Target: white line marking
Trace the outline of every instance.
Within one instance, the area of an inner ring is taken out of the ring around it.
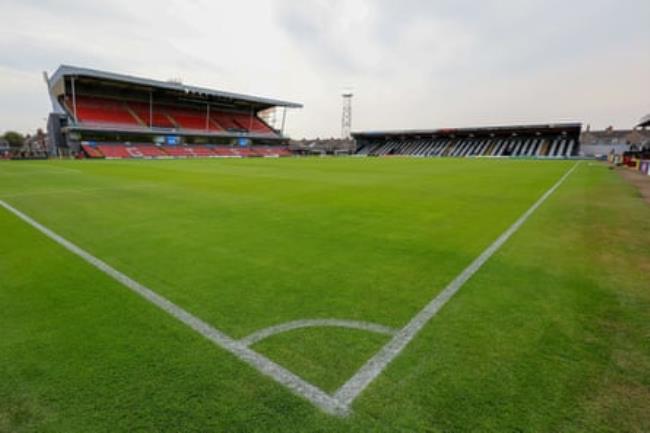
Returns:
[[[579,164],[578,162],[526,212],[459,275],[437,296],[427,305],[403,328],[347,382],[335,393],[334,397],[349,406],[364,390],[401,352],[413,339],[419,332],[460,289],[488,260],[529,218],[564,182],[575,170]]]
[[[218,346],[233,354],[239,359],[303,397],[327,413],[345,417],[349,412],[349,406],[363,391],[400,353],[429,321],[491,257],[565,181],[575,170],[581,162],[578,162],[526,212],[403,328],[396,333],[386,328],[394,337],[347,382],[332,396],[267,358],[247,347],[243,342],[251,336],[239,341],[235,340],[168,300],[116,270],[109,265],[68,241],[0,199],[0,205],[71,252],[75,254],[191,328]],[[255,335],[284,325],[280,325],[260,331]],[[367,324],[381,327],[381,325]]]
[[[348,407],[315,386],[305,381],[293,373],[260,354],[252,350],[213,327],[170,301],[118,271],[99,259],[45,227],[33,219],[0,199],[0,205],[13,214],[71,252],[130,289],[148,301],[194,330],[215,344],[231,353],[241,360],[309,401],[329,414],[343,416],[347,415]]]
[[[332,319],[314,319],[312,320],[300,320],[269,327],[256,332],[240,340],[240,343],[248,347],[274,335],[283,333],[298,329],[314,327],[336,327],[354,329],[393,336],[398,330],[378,324],[366,322]]]

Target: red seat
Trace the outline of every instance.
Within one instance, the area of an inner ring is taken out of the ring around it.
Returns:
[[[150,118],[150,107],[149,103],[143,102],[128,102],[128,106],[136,113],[145,124],[152,127],[167,128],[174,128],[176,127],[165,113],[163,109],[155,104],[153,105],[153,109]]]
[[[227,130],[244,130],[259,133],[272,133],[273,130],[254,114],[251,118],[251,113],[235,112],[220,111],[212,113],[212,119],[218,123],[222,127]]]
[[[191,146],[189,148],[194,155],[194,156],[199,157],[211,157],[215,156],[215,155],[209,147],[203,146]]]
[[[178,157],[192,157],[195,155],[194,154],[191,150],[184,146],[165,146],[164,149],[165,153],[166,153],[171,156]]]
[[[251,116],[250,114],[242,113],[230,113],[231,118],[237,123],[243,126],[243,128],[251,132],[260,133],[268,133],[273,132],[271,128],[262,121],[256,116]]]
[[[265,134],[274,132],[269,126],[253,113],[216,110],[211,111],[209,118],[206,117],[206,109],[199,105],[193,106],[188,106],[154,103],[152,112],[150,114],[150,104],[145,101],[123,101],[104,97],[84,96],[76,96],[76,110],[77,120],[81,123],[123,125],[134,127],[151,127],[205,131],[220,131],[229,130],[246,131],[254,133]],[[75,110],[69,97],[64,100],[64,103],[71,113]]]
[[[220,146],[212,148],[212,151],[215,155],[223,157],[230,157],[237,156],[237,154],[233,149],[233,148],[226,146]]]
[[[116,144],[106,144],[104,145],[98,145],[97,147],[106,158],[111,159],[127,159],[133,157],[131,153],[127,150],[127,146]]]
[[[217,112],[212,114],[212,119],[221,126],[224,130],[238,130],[245,129],[231,117],[228,113],[224,112]]]
[[[181,129],[202,130],[210,129],[210,122],[206,123],[206,113],[189,108],[177,107],[161,107],[161,111],[171,117],[178,125]]]
[[[160,157],[165,157],[168,155],[155,145],[144,144],[140,144],[133,147],[136,149],[145,157],[155,158]]]
[[[82,96],[76,97],[76,110],[77,120],[82,123],[92,123],[120,125],[141,126],[137,119],[131,115],[123,102],[105,98]],[[72,103],[69,99],[66,103],[71,112],[75,110]]]
[[[86,145],[81,145],[82,149],[88,158],[97,159],[104,158],[104,156],[100,150],[92,146]]]

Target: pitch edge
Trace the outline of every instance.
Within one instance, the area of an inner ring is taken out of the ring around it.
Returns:
[[[335,399],[348,406],[364,391],[369,384],[377,378],[390,363],[394,360],[419,332],[460,289],[503,245],[530,217],[564,182],[575,170],[581,162],[578,162],[529,209],[509,228],[476,259],[466,268],[437,296],[428,304],[403,328],[347,382],[334,394]]]
[[[294,374],[285,368],[247,347],[246,341],[256,335],[286,326],[292,323],[264,329],[240,341],[235,340],[158,294],[127,276],[39,223],[27,215],[0,199],[0,206],[99,270],[106,274],[206,338],[263,374],[288,388],[295,394],[304,398],[328,414],[339,416],[347,416],[350,412],[350,405],[366,388],[401,352],[428,322],[492,256],[564,182],[575,170],[580,163],[578,162],[525,213],[458,276],[436,297],[428,304],[403,328],[396,332],[380,325],[368,324],[379,327],[370,331],[394,334],[393,338],[332,396]]]

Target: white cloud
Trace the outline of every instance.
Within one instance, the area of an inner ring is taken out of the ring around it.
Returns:
[[[643,0],[545,0],[454,0],[322,0],[162,1],[0,0],[0,12],[4,18],[0,33],[0,130],[13,129],[28,131],[42,125],[48,111],[48,97],[39,73],[53,70],[62,62],[161,79],[180,76],[188,83],[305,102],[304,110],[289,115],[289,132],[295,136],[337,136],[340,126],[341,91],[348,86],[355,90],[354,129],[419,128],[568,120],[581,120],[601,128],[610,124],[627,128],[650,109],[648,82],[650,61],[646,53],[650,35],[650,3]]]

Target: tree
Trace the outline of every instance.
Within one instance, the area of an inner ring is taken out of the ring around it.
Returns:
[[[25,139],[20,133],[13,131],[8,131],[3,136],[10,146],[15,148],[19,148],[23,146]]]

